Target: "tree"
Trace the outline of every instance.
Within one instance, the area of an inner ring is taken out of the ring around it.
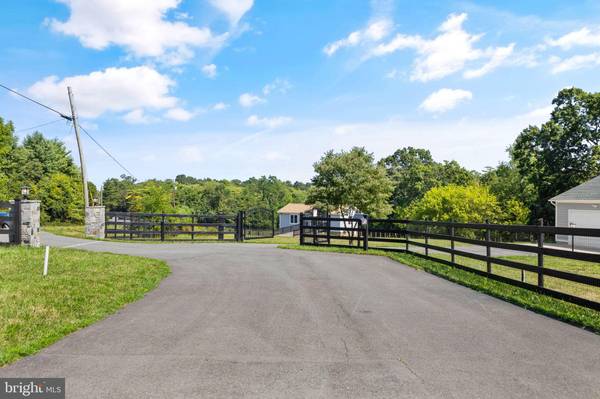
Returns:
[[[120,179],[112,178],[108,179],[104,182],[102,195],[103,199],[103,204],[111,211],[116,211],[125,212],[129,210],[130,203],[127,198],[129,193],[135,186],[135,180],[132,176],[121,175]]]
[[[403,216],[411,219],[436,221],[443,222],[447,221],[464,222],[472,222],[479,223],[487,220],[494,222],[498,221],[501,213],[497,198],[491,193],[487,187],[476,184],[465,186],[451,184],[445,186],[435,187],[430,190],[420,199],[412,203],[404,212]]]
[[[385,169],[381,166],[374,163],[373,154],[369,153],[363,148],[354,147],[352,150],[339,152],[329,151],[314,165],[316,175],[312,179],[312,185],[308,194],[307,202],[313,203],[330,211],[340,211],[342,215],[347,214],[350,209],[354,208],[373,217],[386,217],[391,211],[391,207],[388,201],[393,189],[391,180],[387,177]]]
[[[434,187],[450,184],[463,185],[473,184],[478,180],[475,173],[464,168],[455,161],[445,161],[441,163],[435,162],[429,150],[409,147],[399,149],[379,162],[386,170],[394,185],[394,190],[391,200],[393,206],[399,209],[406,207],[415,200],[422,198],[424,194]]]
[[[36,184],[45,177],[56,173],[60,173],[75,178],[79,178],[80,176],[78,168],[74,163],[73,159],[63,143],[57,139],[46,139],[39,131],[25,137],[22,146],[18,148],[16,153],[18,165],[28,165],[19,169],[17,175],[19,180],[30,185]]]
[[[41,201],[42,219],[45,221],[54,221],[78,223],[83,221],[83,206],[82,185],[80,181],[62,173],[56,173],[44,176],[36,187],[32,194]]]
[[[11,121],[6,122],[0,117],[0,200],[6,201],[13,198],[16,194],[16,187],[14,180],[10,178],[14,174],[16,166],[15,158],[15,151],[17,147],[17,140],[14,134],[14,127]]]
[[[127,200],[130,204],[130,211],[134,212],[153,213],[172,213],[175,211],[173,201],[174,195],[172,185],[157,181],[151,180],[137,186],[128,193]]]
[[[588,180],[600,173],[600,93],[589,93],[577,88],[562,89],[553,101],[554,108],[550,120],[539,127],[530,126],[523,130],[509,150],[511,158],[522,176],[535,187],[535,199],[532,205],[532,217],[536,219],[542,217],[551,221],[554,219],[554,210],[547,201],[552,197]]]

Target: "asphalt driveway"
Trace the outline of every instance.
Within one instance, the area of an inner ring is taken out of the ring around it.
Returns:
[[[600,336],[534,313],[381,257],[283,250],[271,246],[250,244],[136,244],[87,241],[44,235],[44,240],[52,245],[156,257],[167,261],[174,272],[155,291],[106,319],[69,336],[37,354],[0,369],[0,376],[66,377],[68,398],[228,398],[232,397],[289,398],[600,398]]]

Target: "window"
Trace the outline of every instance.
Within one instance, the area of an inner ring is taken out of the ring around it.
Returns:
[[[298,222],[298,215],[290,215],[290,223],[293,224],[297,224]]]

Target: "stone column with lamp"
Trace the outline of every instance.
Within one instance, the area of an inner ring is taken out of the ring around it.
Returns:
[[[105,206],[96,205],[97,201],[98,200],[94,199],[94,206],[87,206],[85,209],[85,233],[86,237],[101,239],[105,238]]]
[[[29,187],[25,186],[21,188],[21,199],[15,201],[15,208],[17,213],[16,218],[16,227],[14,238],[17,244],[26,245],[34,247],[40,247],[40,228],[41,202],[38,200],[30,200],[29,197],[30,191]]]

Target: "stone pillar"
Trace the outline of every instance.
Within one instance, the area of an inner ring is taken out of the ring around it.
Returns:
[[[37,200],[21,200],[20,202],[20,242],[17,242],[18,244],[27,245],[34,247],[40,247],[40,221],[41,207],[40,209],[41,202]]]
[[[88,206],[85,210],[85,236],[90,237],[101,239],[105,238],[105,206]]]

